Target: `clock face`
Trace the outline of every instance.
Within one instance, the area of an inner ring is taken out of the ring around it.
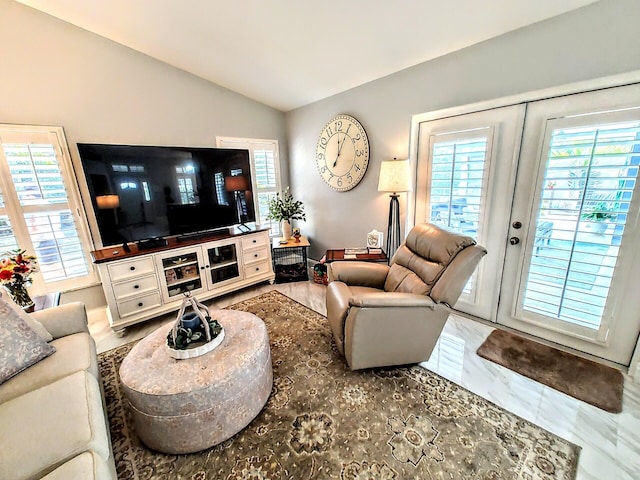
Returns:
[[[346,191],[355,187],[362,179],[366,171],[369,160],[369,142],[363,127],[356,119],[348,115],[337,115],[326,124],[319,135],[316,151],[316,162],[319,173],[325,182],[331,187],[339,191]]]

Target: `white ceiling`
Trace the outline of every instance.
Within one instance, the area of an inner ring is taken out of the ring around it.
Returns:
[[[251,0],[17,0],[25,4],[275,108],[286,111],[302,106],[434,58],[530,24],[552,17],[597,1],[591,0]]]

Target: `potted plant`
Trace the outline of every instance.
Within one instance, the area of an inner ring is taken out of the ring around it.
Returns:
[[[602,201],[596,204],[591,211],[585,212],[581,214],[581,220],[586,222],[585,227],[591,230],[595,233],[605,233],[607,226],[607,222],[616,219],[616,210],[609,206],[608,202]]]
[[[284,192],[278,192],[275,197],[269,201],[269,213],[267,218],[281,223],[281,232],[283,241],[287,241],[291,238],[292,230],[291,220],[301,220],[306,221],[306,215],[304,211],[304,206],[301,201],[295,200],[288,186]]]

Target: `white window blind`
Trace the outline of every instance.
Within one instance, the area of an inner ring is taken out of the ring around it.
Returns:
[[[545,175],[529,274],[524,297],[524,309],[597,330],[600,326],[602,317],[630,210],[631,202],[640,164],[640,121],[572,127],[554,128],[550,134]],[[553,228],[554,237],[549,236],[549,228]],[[563,121],[569,125],[573,119],[569,118]]]
[[[67,289],[95,282],[95,275],[89,257],[91,246],[85,217],[82,213],[78,190],[61,127],[29,127],[0,125],[0,190],[2,194],[0,201],[0,254],[16,248],[23,248],[37,257],[39,270],[34,279],[34,289],[35,293]]]
[[[279,167],[278,144],[277,140],[262,140],[238,138],[218,137],[216,146],[224,148],[236,148],[249,150],[250,154],[254,197],[256,216],[256,222],[262,226],[271,227],[271,236],[280,234],[278,223],[267,219],[269,202],[281,188]]]

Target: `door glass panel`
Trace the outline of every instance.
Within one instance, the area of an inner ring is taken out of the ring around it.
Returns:
[[[239,277],[239,270],[235,244],[231,244],[218,247],[209,248],[207,251],[210,267],[211,282],[214,284]]]
[[[550,136],[543,187],[536,222],[536,229],[530,253],[531,260],[523,300],[523,307],[527,311],[595,330],[600,328],[636,182],[640,160],[640,122],[617,123],[554,129]]]
[[[488,127],[463,133],[458,132],[434,135],[432,139],[429,222],[445,228],[477,239],[480,226],[484,195],[490,135],[492,129]],[[471,294],[476,275],[474,274],[463,290],[463,294]]]
[[[162,264],[169,297],[177,296],[189,291],[197,290],[202,288],[202,280],[200,276],[201,265],[199,263],[197,253],[191,252],[176,256],[162,259]]]
[[[431,200],[429,217],[431,222],[475,238],[478,231],[482,204],[488,141],[487,128],[475,132],[469,138],[446,138],[453,136],[449,134],[435,136],[432,153],[432,163],[430,196]]]

